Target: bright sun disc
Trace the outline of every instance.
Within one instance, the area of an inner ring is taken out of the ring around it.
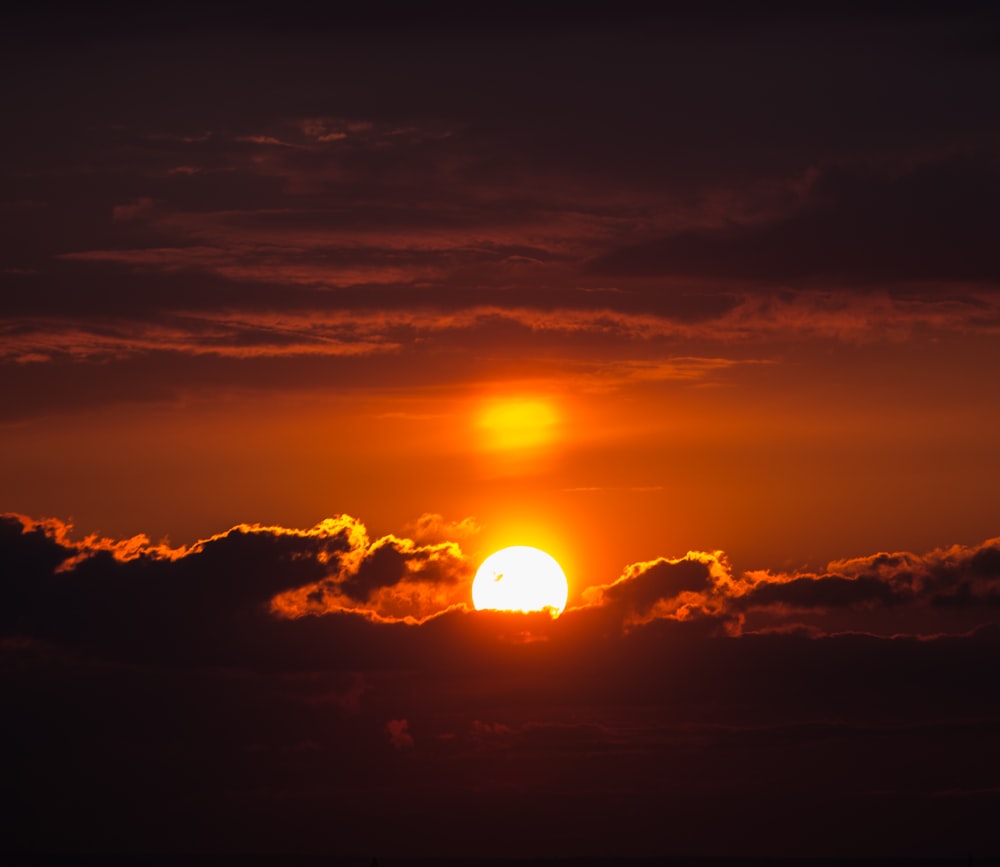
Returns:
[[[568,597],[568,586],[566,576],[556,560],[541,550],[527,546],[512,546],[500,550],[486,558],[477,571],[472,586],[473,604],[477,610],[502,610],[527,612],[549,610],[556,616],[564,610]]]

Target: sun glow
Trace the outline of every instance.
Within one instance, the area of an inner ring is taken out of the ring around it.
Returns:
[[[478,418],[478,425],[482,433],[484,446],[491,451],[515,451],[536,449],[549,444],[558,436],[559,415],[551,403],[540,398],[508,398],[491,402],[484,407]]]
[[[549,610],[555,617],[564,610],[568,597],[568,585],[566,576],[556,560],[542,550],[527,546],[512,546],[500,550],[486,558],[477,571],[472,586],[473,604],[477,610],[502,610],[527,612]]]

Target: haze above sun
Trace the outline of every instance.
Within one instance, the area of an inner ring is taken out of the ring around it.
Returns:
[[[528,546],[513,546],[499,550],[485,559],[477,571],[472,586],[473,604],[477,610],[502,610],[528,612],[548,610],[556,616],[564,610],[568,599],[568,583],[563,570],[555,559],[540,549]]]

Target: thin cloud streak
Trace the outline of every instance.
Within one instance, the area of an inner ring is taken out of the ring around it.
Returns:
[[[938,296],[917,291],[908,297],[885,294],[854,298],[827,292],[794,295],[750,296],[719,317],[693,322],[647,313],[629,313],[601,307],[593,309],[566,307],[546,310],[528,307],[472,306],[462,309],[336,309],[332,303],[298,311],[289,309],[282,312],[190,311],[146,321],[125,320],[88,323],[80,318],[38,317],[7,321],[2,358],[10,362],[39,361],[58,354],[81,360],[122,358],[155,350],[239,358],[302,355],[335,356],[362,355],[407,349],[421,339],[450,334],[474,338],[494,327],[517,326],[539,336],[577,335],[605,341],[611,351],[623,339],[653,342],[670,340],[755,343],[778,337],[788,342],[817,338],[860,343],[886,339],[903,340],[917,332],[991,335],[1000,331],[1000,296],[970,286],[958,295]],[[643,378],[642,363],[622,359],[615,363],[633,368],[626,378]],[[656,362],[650,362],[650,378],[657,379]]]

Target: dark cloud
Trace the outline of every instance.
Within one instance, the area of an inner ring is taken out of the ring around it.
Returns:
[[[421,40],[407,39],[405,26],[346,14],[312,28],[280,21],[259,30],[246,22],[194,32],[179,18],[129,37],[112,25],[64,47],[41,35],[75,17],[25,15],[28,37],[9,40],[0,106],[8,116],[27,118],[5,137],[0,232],[3,416],[12,418],[245,385],[399,382],[492,373],[471,346],[509,357],[561,352],[626,359],[677,353],[676,341],[746,339],[780,326],[785,334],[845,336],[836,323],[845,303],[840,291],[916,280],[996,282],[989,215],[998,186],[989,109],[997,71],[989,53],[967,57],[969,39],[991,32],[989,12],[808,12],[782,7],[750,15],[729,7],[723,19],[700,12],[600,16],[531,13],[532,27],[503,27],[504,15],[421,17]],[[945,331],[996,328],[996,301],[969,292],[942,313],[943,289],[892,295],[880,313],[850,308],[848,318],[877,332],[886,319]],[[766,294],[815,282],[836,284],[837,297],[825,304],[794,293]],[[420,323],[358,324],[370,312],[425,315]],[[443,334],[437,325],[458,311],[482,318]],[[284,331],[275,326],[288,315],[301,321]],[[574,343],[558,325],[575,322]]]
[[[747,606],[785,605],[794,609],[802,609],[879,604],[883,605],[901,601],[890,586],[877,578],[870,576],[861,576],[850,579],[838,576],[811,576],[804,578],[795,578],[785,583],[765,583],[755,588],[744,600]]]
[[[462,561],[439,515],[417,522],[439,540],[425,545],[397,536],[371,541],[358,521],[342,516],[307,530],[241,526],[183,550],[153,545],[143,538],[74,540],[67,524],[7,515],[0,524],[0,560],[4,567],[0,673],[8,701],[8,782],[19,794],[4,831],[11,851],[289,852],[468,855],[489,839],[492,854],[811,853],[827,820],[842,824],[839,853],[948,855],[959,842],[988,852],[992,754],[1000,708],[991,681],[999,634],[996,626],[927,639],[794,631],[736,635],[726,608],[883,605],[871,582],[898,592],[900,608],[978,580],[995,584],[995,542],[916,555],[885,554],[834,564],[825,576],[732,575],[719,554],[638,563],[562,617],[469,611],[462,604],[423,619],[377,612],[414,581],[430,594],[408,602],[415,612],[438,590],[454,590]],[[720,804],[741,817],[739,838],[713,836]],[[647,810],[653,798],[684,826],[665,844],[660,813]],[[487,816],[525,816],[497,839]],[[867,589],[851,599],[842,587],[852,582]],[[900,836],[905,821],[922,829]]]
[[[630,565],[615,582],[585,589],[583,607],[571,613],[601,621],[629,627],[664,620],[698,626],[707,634],[751,632],[779,632],[818,635],[853,631],[868,632],[879,635],[961,633],[994,621],[1000,594],[1000,571],[997,558],[998,540],[990,539],[977,546],[955,546],[918,555],[910,552],[885,553],[830,563],[826,572],[770,573],[762,570],[735,574],[721,553],[690,552],[684,559],[661,559]],[[939,613],[945,609],[952,611],[950,619],[942,620]]]
[[[367,612],[412,617],[443,610],[465,596],[455,584],[464,567],[460,548],[450,543],[422,547],[405,540],[369,540],[363,525],[346,516],[325,521],[308,531],[244,525],[187,548],[174,549],[149,543],[145,536],[119,542],[91,537],[79,542],[69,542],[69,527],[58,521],[37,522],[11,515],[3,518],[0,559],[10,565],[5,590],[14,604],[5,608],[2,623],[6,634],[24,639],[50,641],[117,659],[132,658],[194,662],[267,658],[270,654],[273,663],[299,665],[315,649],[310,638],[305,654],[284,645],[288,628],[272,610],[294,616],[345,610],[361,599]]]
[[[366,600],[373,590],[399,583],[406,574],[407,560],[405,554],[392,544],[379,545],[362,563],[356,572],[339,584],[346,594],[358,600]]]
[[[386,725],[386,729],[390,742],[395,749],[400,750],[413,748],[415,744],[414,738],[408,730],[408,724],[406,719],[399,720],[390,720]]]
[[[399,650],[414,659],[440,659],[450,641],[467,641],[470,567],[457,541],[418,541],[390,535],[372,541],[361,523],[347,516],[329,519],[306,531],[246,524],[183,549],[151,544],[144,536],[118,541],[93,537],[73,542],[68,524],[7,515],[0,526],[1,557],[8,566],[4,592],[9,601],[0,622],[10,638],[48,641],[115,658],[177,659],[189,662],[270,658],[271,664],[299,666],[325,641],[332,647],[365,635],[341,664],[370,662]],[[582,605],[553,622],[545,614],[525,621],[495,620],[496,635],[505,645],[548,643],[557,657],[566,641],[583,642],[589,634],[610,642],[632,630],[643,632],[658,624],[687,639],[709,636],[805,627],[820,635],[853,629],[885,635],[969,630],[995,619],[1000,590],[996,539],[978,546],[945,548],[924,554],[882,554],[830,564],[828,572],[780,574],[753,571],[736,576],[722,554],[693,552],[677,560],[661,559],[630,565],[616,581],[585,589]],[[935,623],[934,611],[953,608],[956,620]],[[439,516],[424,516],[419,526],[440,528],[446,526]],[[390,639],[381,652],[374,637],[381,628]],[[422,651],[418,632],[437,637]],[[476,623],[490,623],[490,616],[477,614]],[[450,526],[466,533],[465,521]]]
[[[687,230],[662,238],[623,248],[597,257],[589,266],[597,273],[612,275],[679,275],[795,285],[811,281],[838,282],[837,286],[914,281],[982,281],[995,283],[1000,277],[992,251],[990,215],[1000,189],[1000,174],[992,158],[959,157],[883,172],[840,166],[830,167],[813,176],[802,204],[790,213],[773,220],[701,230]]]
[[[627,621],[635,620],[641,622],[660,616],[676,617],[682,620],[689,616],[691,602],[700,613],[708,613],[714,606],[710,601],[715,589],[715,579],[725,575],[726,566],[713,554],[689,554],[686,558],[679,560],[662,559],[630,565],[618,580],[611,584],[590,588],[583,593],[586,604],[610,608],[617,611],[620,618]]]
[[[102,28],[99,41],[82,40],[70,51],[19,39],[10,46],[4,103],[10,116],[26,116],[35,104],[49,109],[13,129],[5,144],[4,260],[38,268],[60,253],[189,247],[228,227],[252,262],[255,244],[293,263],[308,246],[347,255],[355,233],[380,236],[437,231],[463,234],[466,254],[487,244],[553,254],[551,239],[572,225],[573,242],[557,252],[575,263],[640,236],[667,239],[597,258],[607,272],[727,275],[750,279],[832,273],[873,277],[911,271],[994,276],[982,250],[990,192],[997,184],[990,157],[942,160],[939,155],[986,148],[995,66],[965,60],[968,39],[990,31],[988,12],[861,15],[779,9],[766,13],[689,14],[604,16],[531,14],[534,27],[498,28],[506,16],[444,15],[457,28],[422,24],[422,40],[409,40],[389,22],[353,31],[349,14],[303,33],[297,21],[287,39],[270,41],[227,20],[224,32],[151,25],[148,40]],[[805,174],[825,165],[804,208],[781,220]],[[78,281],[99,298],[101,279],[80,264]],[[871,262],[859,240],[874,237],[885,249]],[[131,219],[114,219],[142,200],[151,204]],[[905,245],[920,248],[917,260],[902,258]],[[889,173],[864,169],[870,163],[895,166]],[[121,292],[123,305],[146,294]],[[59,14],[43,23],[58,29]],[[37,75],[16,74],[27,64]]]
[[[957,546],[933,551],[921,556],[910,553],[880,554],[830,564],[827,574],[779,575],[758,574],[750,576],[749,588],[732,602],[735,608],[744,611],[773,608],[804,612],[843,609],[876,609],[885,607],[908,606],[916,611],[928,606],[980,608],[987,617],[989,609],[996,605],[1000,591],[1000,540],[993,539],[972,547]]]

